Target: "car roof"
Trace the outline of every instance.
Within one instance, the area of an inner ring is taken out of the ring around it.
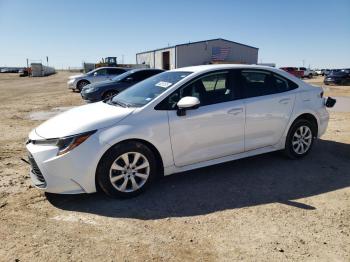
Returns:
[[[131,68],[117,67],[97,67],[99,68],[95,68],[94,70],[105,69],[119,69],[130,70]]]
[[[199,75],[205,73],[209,73],[212,71],[219,70],[240,69],[255,69],[266,70],[281,75],[286,78],[291,80],[296,83],[300,86],[304,86],[304,82],[298,78],[291,74],[283,70],[274,67],[258,65],[235,64],[217,64],[219,65],[213,64],[215,65],[203,65],[186,67],[170,70],[170,72],[191,72],[191,75]]]
[[[267,66],[255,65],[234,64],[233,64],[221,64],[217,65],[204,65],[185,67],[179,68],[171,70],[172,71],[186,71],[195,73],[197,72],[201,72],[219,69],[217,70],[224,69],[267,69],[271,70],[275,69],[275,68]]]
[[[144,71],[157,71],[161,72],[165,70],[160,69],[146,68],[131,68],[128,70],[131,70],[135,72]]]

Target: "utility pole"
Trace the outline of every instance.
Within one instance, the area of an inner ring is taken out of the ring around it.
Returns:
[[[304,59],[302,60],[303,66],[304,68],[305,66],[305,60]]]

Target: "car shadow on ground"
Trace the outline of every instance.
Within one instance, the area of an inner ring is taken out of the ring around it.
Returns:
[[[212,212],[277,202],[308,210],[317,208],[293,200],[325,193],[350,186],[350,145],[326,140],[317,140],[311,154],[300,160],[289,160],[278,152],[243,159],[162,178],[155,183],[144,193],[136,198],[122,200],[109,198],[102,193],[73,195],[46,194],[48,201],[59,209],[96,214],[109,217],[148,219],[204,215]]]

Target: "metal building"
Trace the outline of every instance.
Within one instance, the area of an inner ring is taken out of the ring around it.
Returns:
[[[151,68],[163,69],[168,70],[188,66],[218,63],[256,64],[258,60],[258,48],[220,38],[216,39],[194,42],[172,46],[139,53],[136,54],[136,63],[147,65]]]
[[[31,73],[33,77],[41,77],[50,75],[55,74],[55,69],[52,67],[45,66],[41,63],[31,63],[31,68],[32,72]]]

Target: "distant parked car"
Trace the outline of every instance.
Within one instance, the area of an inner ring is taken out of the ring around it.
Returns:
[[[322,75],[322,70],[324,69],[316,69],[315,72],[317,76]]]
[[[313,73],[312,70],[308,69],[305,67],[299,67],[298,70],[303,72],[303,76],[301,76],[305,78],[306,77],[311,78],[313,77]]]
[[[137,83],[157,74],[163,72],[163,70],[155,69],[135,69],[124,73],[110,80],[108,80],[97,83],[87,85],[82,89],[81,94],[82,98],[87,102],[95,102],[103,100],[111,97],[122,91],[127,88]]]
[[[84,86],[89,85],[87,84],[95,83],[114,78],[116,76],[124,73],[130,69],[125,68],[109,67],[100,67],[85,74],[79,75],[77,75],[69,77],[69,81],[67,83],[69,89],[76,90],[80,92]]]
[[[329,75],[325,77],[324,82],[324,84],[329,85],[329,84],[344,85],[350,85],[350,73],[344,70],[345,71],[332,71]]]
[[[310,69],[310,70],[312,74],[312,76],[318,76],[319,74],[315,71],[317,70],[314,70]]]
[[[302,78],[304,76],[304,72],[299,70],[297,69],[299,68],[293,67],[283,67],[279,68],[282,69],[282,70],[287,72],[299,78]]]
[[[18,72],[20,77],[25,77],[30,75],[31,70],[30,66],[29,68],[24,68],[19,70],[19,72]]]
[[[331,70],[329,69],[323,69],[323,71],[322,76],[326,76],[326,75],[330,74]]]

